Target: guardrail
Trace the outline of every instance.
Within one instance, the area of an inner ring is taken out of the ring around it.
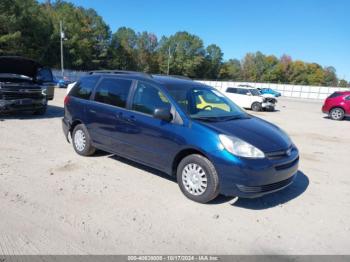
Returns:
[[[224,91],[225,88],[230,87],[236,87],[241,84],[245,85],[249,85],[254,87],[265,88],[270,88],[280,92],[282,96],[298,98],[313,99],[324,99],[334,92],[337,91],[349,91],[349,88],[333,87],[316,86],[296,85],[283,84],[263,83],[240,82],[224,81],[209,81],[195,80],[198,82],[211,86],[220,90],[220,91]]]

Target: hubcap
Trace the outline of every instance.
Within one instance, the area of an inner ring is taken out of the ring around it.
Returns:
[[[332,114],[332,118],[336,119],[340,119],[342,117],[342,113],[341,110],[337,109],[334,109],[331,114]]]
[[[182,175],[182,182],[186,190],[191,194],[196,196],[201,195],[204,193],[207,187],[207,177],[205,172],[202,167],[197,164],[193,163],[187,165],[183,168]]]
[[[84,132],[81,130],[77,130],[75,133],[74,138],[74,142],[75,146],[78,151],[83,151],[85,147],[86,143],[86,138]]]

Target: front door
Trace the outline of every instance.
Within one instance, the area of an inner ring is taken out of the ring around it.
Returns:
[[[179,135],[182,125],[157,119],[153,117],[154,110],[157,108],[171,108],[171,104],[165,95],[156,87],[148,83],[139,81],[136,87],[131,104],[131,110],[125,115],[125,119],[129,121],[130,125],[129,125],[134,132],[129,132],[124,134],[125,138],[134,150],[131,158],[134,158],[138,161],[149,164],[154,167],[165,171],[170,166],[174,156],[177,151],[180,144],[183,143]]]

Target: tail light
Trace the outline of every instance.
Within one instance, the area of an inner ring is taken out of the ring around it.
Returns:
[[[64,105],[67,105],[68,104],[70,100],[70,96],[66,95],[68,96],[65,96],[64,101]]]

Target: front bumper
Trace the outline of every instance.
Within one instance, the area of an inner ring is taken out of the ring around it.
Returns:
[[[329,112],[328,108],[324,105],[323,105],[321,110],[322,110],[323,113],[328,114],[329,114]]]
[[[33,111],[38,110],[46,106],[47,106],[47,101],[44,97],[44,99],[33,99],[25,98],[25,99],[5,100],[0,99],[0,112],[3,113],[8,113],[22,111]]]
[[[276,104],[274,103],[268,102],[264,102],[261,104],[263,109],[266,109],[271,110],[275,108]]]
[[[263,159],[245,159],[236,157],[226,151],[218,151],[216,156],[214,156],[213,162],[218,173],[220,181],[220,193],[227,196],[235,196],[245,198],[254,198],[278,191],[290,185],[293,181],[298,171],[299,158],[299,154],[296,147],[292,147],[289,154],[284,155],[282,151],[279,155],[277,153],[267,154],[267,157]]]

